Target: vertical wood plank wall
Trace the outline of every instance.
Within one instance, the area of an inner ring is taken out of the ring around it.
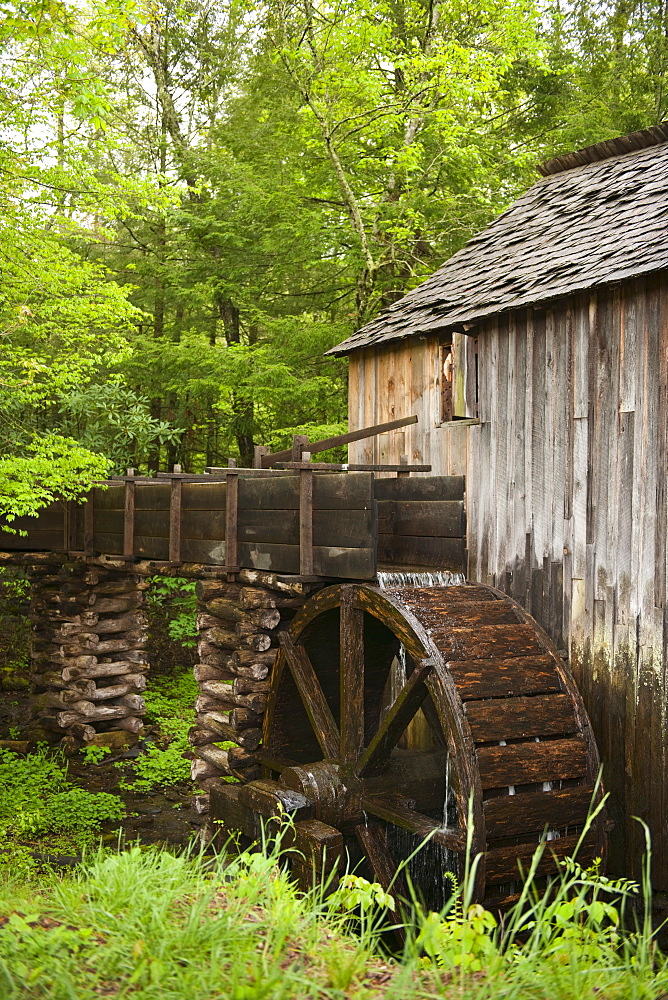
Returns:
[[[440,423],[439,347],[437,339],[412,338],[385,349],[370,349],[354,353],[349,360],[349,430],[356,429],[414,414],[418,416],[418,423],[400,431],[363,440],[350,445],[348,456],[350,463],[398,463],[401,455],[408,455],[409,462],[417,464],[432,462],[432,475],[464,475],[466,471],[466,421]]]
[[[407,430],[405,443],[390,434],[351,446],[350,461],[396,462],[402,452],[415,462],[432,462],[434,474],[466,474],[469,579],[495,585],[520,601],[568,653],[573,671],[589,711],[601,753],[614,824],[609,862],[614,871],[639,874],[644,835],[632,815],[647,821],[653,836],[653,881],[656,889],[668,891],[668,743],[666,697],[667,628],[668,276],[659,275],[559,301],[552,309],[515,312],[485,323],[478,331],[480,423],[439,426],[438,340],[409,339],[384,350],[358,352],[350,361],[350,429],[417,412],[420,422]]]
[[[605,781],[616,826],[611,839],[611,867],[638,875],[643,846],[643,832],[630,817],[639,816],[649,824],[654,841],[653,880],[656,889],[668,890],[668,825],[666,701],[666,569],[668,520],[666,506],[668,391],[668,280],[664,277],[631,282],[590,295],[562,300],[552,310],[515,313],[486,324],[479,332],[480,386],[480,425],[469,427],[467,493],[469,578],[498,586],[519,600],[569,653],[571,666],[590,714],[605,767]]]

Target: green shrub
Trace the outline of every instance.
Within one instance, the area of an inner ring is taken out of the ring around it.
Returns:
[[[173,677],[156,676],[150,690],[145,693],[147,709],[147,721],[157,725],[163,738],[162,745],[151,745],[145,754],[137,758],[133,765],[134,779],[121,781],[121,787],[128,790],[145,791],[190,781],[190,762],[182,755],[190,749],[187,734],[195,719],[194,706],[198,691],[198,686],[190,670],[185,670]]]
[[[62,755],[51,752],[42,745],[37,751],[25,757],[0,749],[0,831],[4,836],[35,840],[47,834],[56,834],[69,840],[70,846],[79,847],[92,842],[104,822],[123,819],[124,808],[118,797],[105,793],[92,793],[74,786],[67,776],[67,765]]]
[[[150,587],[147,593],[149,609],[160,609],[168,616],[167,630],[171,639],[187,648],[195,648],[197,639],[197,631],[196,618],[197,600],[195,591],[196,581],[185,578],[177,577],[156,576],[149,579]]]

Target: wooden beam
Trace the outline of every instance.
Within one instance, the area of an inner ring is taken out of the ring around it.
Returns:
[[[387,465],[365,464],[347,464],[316,462],[308,465],[313,471],[372,472],[394,472],[406,476],[413,472],[429,472],[433,469],[431,465],[416,465],[394,464]],[[288,461],[277,463],[277,468],[288,470],[294,469],[299,470],[306,467],[306,463],[300,462]]]
[[[311,454],[318,453],[336,447],[410,425],[418,422],[417,414],[411,416],[371,426],[329,438],[314,442],[307,443]],[[272,467],[276,462],[294,460],[292,448],[280,452],[262,456],[262,468]]]
[[[124,558],[131,559],[134,554],[134,528],[135,506],[135,494],[136,484],[134,480],[134,470],[128,469],[128,476],[125,481],[124,512],[123,553]]]
[[[314,571],[313,534],[313,474],[307,466],[300,471],[299,522],[300,570],[300,576],[312,576]]]
[[[363,754],[357,767],[357,772],[360,777],[375,773],[382,766],[422,704],[427,694],[427,689],[424,683],[436,661],[427,657],[419,662],[402,688],[378,730]]]
[[[279,632],[279,641],[308,716],[314,733],[326,758],[338,758],[340,749],[340,738],[336,724],[312,664],[303,646],[295,646],[288,631]]]
[[[432,818],[417,812],[396,798],[390,795],[384,797],[379,795],[375,796],[365,795],[362,804],[365,811],[376,817],[394,825],[407,830],[417,836],[423,838],[430,837],[430,841],[452,850],[461,852],[466,846],[466,832],[458,828],[445,828],[440,825]]]
[[[226,519],[225,542],[225,558],[226,572],[228,581],[233,582],[239,569],[238,548],[238,492],[239,482],[238,473],[230,470],[226,476]]]
[[[94,549],[94,490],[87,494],[84,510],[84,551],[87,556],[92,556]]]
[[[352,586],[342,588],[340,611],[340,704],[341,758],[344,763],[355,763],[362,752],[364,744],[364,614],[363,610],[354,606],[354,597],[355,591]]]
[[[170,491],[170,508],[169,531],[169,561],[174,565],[180,564],[181,560],[181,518],[182,496],[182,480],[175,478],[171,480]]]

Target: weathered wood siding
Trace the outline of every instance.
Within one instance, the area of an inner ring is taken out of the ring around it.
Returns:
[[[349,366],[349,429],[353,430],[413,414],[418,416],[418,423],[405,429],[365,440],[349,445],[349,461],[356,463],[397,463],[402,455],[407,455],[410,463],[430,462],[433,466],[430,475],[464,475],[466,471],[466,421],[440,423],[439,343],[437,338],[411,338],[379,349],[372,348],[351,354]]]
[[[666,720],[666,538],[667,534],[666,485],[668,398],[668,280],[665,276],[631,282],[593,294],[564,300],[550,310],[514,313],[487,324],[480,332],[480,425],[469,428],[467,497],[469,578],[494,584],[519,600],[545,627],[556,642],[567,649],[598,740],[616,827],[610,843],[613,868],[638,871],[644,836],[633,815],[649,823],[655,847],[653,862],[655,887],[668,890],[668,857],[664,848],[668,819]]]
[[[432,462],[434,474],[465,473],[470,580],[497,586],[521,602],[568,653],[599,743],[614,824],[610,861],[615,870],[639,873],[644,834],[633,815],[647,821],[654,841],[653,880],[656,888],[668,891],[668,753],[666,667],[668,656],[667,600],[668,274],[664,273],[560,301],[551,309],[515,312],[487,322],[478,330],[480,423],[439,426],[437,338],[356,352],[351,358],[350,428],[416,412],[421,420],[406,432],[408,448],[393,435],[356,445],[355,461],[397,461],[403,451],[412,461]]]

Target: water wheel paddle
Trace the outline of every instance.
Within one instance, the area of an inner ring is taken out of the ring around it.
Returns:
[[[473,814],[472,851],[484,856],[477,875],[476,896],[490,905],[511,901],[540,839],[549,839],[538,874],[554,872],[554,858],[573,854],[584,825],[599,768],[598,754],[585,710],[572,678],[548,636],[516,602],[494,589],[482,586],[398,587],[382,590],[370,585],[346,584],[327,588],[310,599],[281,637],[264,724],[264,745],[260,757],[266,777],[243,786],[228,785],[212,794],[212,815],[228,827],[257,837],[260,817],[270,818],[283,809],[294,816],[295,874],[305,879],[328,858],[330,863],[343,856],[385,887],[395,877],[397,866],[429,834],[429,844],[409,866],[413,882],[431,906],[441,906],[449,891],[444,869],[462,873],[470,799]],[[586,835],[577,858],[584,864],[605,851],[605,821],[602,814]]]

